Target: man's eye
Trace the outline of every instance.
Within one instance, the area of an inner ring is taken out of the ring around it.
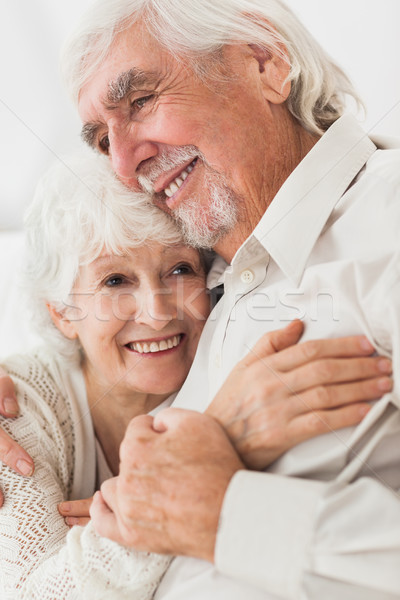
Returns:
[[[131,103],[131,107],[134,109],[141,109],[155,96],[152,94],[150,95],[144,96],[136,99]]]
[[[105,154],[109,154],[109,150],[110,144],[108,135],[106,135],[101,138],[100,139],[98,144],[99,146],[100,151]]]

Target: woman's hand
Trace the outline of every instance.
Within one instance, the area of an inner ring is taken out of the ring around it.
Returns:
[[[58,510],[62,517],[63,516],[66,523],[69,527],[76,525],[85,526],[90,520],[90,515],[89,511],[94,497],[90,497],[90,498],[73,501],[69,501],[63,502],[58,505]]]
[[[18,403],[16,397],[14,384],[12,380],[4,370],[0,366],[0,414],[6,417],[14,417],[18,415],[19,411]]]
[[[368,356],[374,353],[374,349],[364,336],[357,336],[324,340],[315,340],[297,344],[303,330],[303,324],[299,321],[294,321],[284,329],[265,334],[249,353],[232,371],[206,412],[222,425],[245,465],[249,468],[260,470],[265,468],[290,448],[315,436],[341,428],[358,424],[370,409],[369,401],[378,399],[392,388],[390,359]]]
[[[9,436],[9,435],[0,428],[0,461],[4,463],[20,474],[26,476],[32,475],[34,470],[34,465],[30,456],[14,441]],[[12,380],[3,369],[0,368],[0,414],[6,417],[12,418],[18,416],[19,410],[15,392],[15,388]],[[3,496],[0,490],[0,508],[3,503]]]

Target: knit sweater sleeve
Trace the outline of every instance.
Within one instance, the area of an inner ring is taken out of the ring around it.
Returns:
[[[68,528],[57,510],[57,503],[68,498],[72,486],[75,445],[74,424],[68,398],[58,387],[45,365],[35,357],[13,360],[5,366],[16,384],[22,414],[14,420],[2,420],[1,426],[30,453],[35,462],[35,474],[30,478],[22,478],[3,464],[0,468],[0,481],[5,497],[5,503],[0,512],[0,598],[5,599],[53,600],[99,598],[129,598],[133,600],[146,600],[151,598],[158,583],[170,562],[170,557],[135,552],[97,535],[91,526]]]

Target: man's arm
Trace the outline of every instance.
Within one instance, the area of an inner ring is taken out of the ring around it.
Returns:
[[[215,553],[216,568],[225,575],[244,581],[283,598],[293,600],[303,597],[312,599],[333,598],[384,600],[400,598],[400,498],[397,492],[388,488],[381,481],[365,477],[354,482],[330,483],[281,476],[273,474],[242,471],[233,478],[224,500]]]

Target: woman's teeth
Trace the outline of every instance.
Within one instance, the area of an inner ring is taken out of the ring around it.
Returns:
[[[181,172],[179,176],[172,181],[167,188],[163,189],[166,196],[170,198],[180,188],[184,181],[193,169],[197,161],[196,157],[186,168],[186,169]]]
[[[181,334],[170,338],[166,340],[162,340],[159,342],[153,341],[148,343],[146,342],[134,342],[127,345],[130,349],[140,353],[153,353],[167,350],[172,348],[178,346],[182,338]]]

